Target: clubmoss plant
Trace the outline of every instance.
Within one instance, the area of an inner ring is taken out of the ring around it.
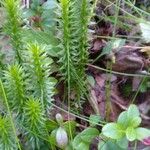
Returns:
[[[52,60],[48,56],[46,52],[44,47],[35,43],[31,43],[33,44],[28,44],[27,51],[25,51],[24,59],[24,63],[22,63],[22,66],[18,64],[9,65],[7,70],[3,72],[3,80],[4,86],[6,93],[5,100],[7,95],[7,99],[6,107],[8,109],[3,111],[4,115],[8,115],[8,112],[13,114],[14,128],[18,126],[19,134],[23,133],[22,134],[25,140],[25,142],[32,150],[36,149],[40,149],[45,142],[48,146],[48,141],[47,143],[43,139],[48,139],[48,133],[45,122],[48,120],[48,116],[49,107],[52,100],[52,97],[54,93],[54,88],[56,81],[54,78],[50,77],[51,71],[51,67]],[[6,140],[12,140],[8,135]],[[0,87],[0,94],[2,90],[2,87]],[[5,145],[4,141],[1,143]],[[16,149],[12,147],[12,150]]]
[[[25,136],[26,134],[28,138],[27,142],[32,146],[33,150],[37,148],[38,149],[39,149],[42,142],[42,138],[41,140],[40,136],[45,137],[46,133],[46,127],[45,123],[46,119],[44,118],[46,118],[45,113],[43,110],[40,100],[35,99],[31,98],[26,102],[26,103],[24,107],[24,126],[25,126],[27,130],[25,132]]]
[[[59,62],[61,67],[61,71],[63,78],[65,81],[65,86],[67,90],[68,88],[68,92],[69,94],[71,90],[75,90],[77,95],[80,95],[77,97],[81,97],[81,95],[85,89],[83,89],[85,82],[86,77],[85,70],[85,65],[87,64],[88,60],[88,24],[90,13],[88,5],[90,4],[88,0],[80,0],[82,1],[77,0],[73,1],[74,0],[61,0],[60,3],[60,12],[61,16],[59,20],[59,24],[58,31],[59,31],[61,36],[59,37],[60,41],[60,46],[62,50],[60,53],[60,57]]]
[[[7,70],[6,72],[5,70],[4,77],[5,83],[4,83],[6,91],[8,98],[9,105],[11,106],[11,110],[15,111],[18,115],[21,115],[23,112],[23,108],[25,101],[26,96],[25,95],[25,74],[24,70],[20,65],[16,64],[15,65],[9,66]]]
[[[21,1],[19,0],[3,0],[1,1],[0,1],[3,5],[6,11],[6,20],[7,20],[5,25],[4,26],[4,30],[9,37],[10,37],[12,46],[15,52],[15,57],[18,62],[22,62],[21,54],[22,46],[23,44],[21,38],[22,40],[21,35],[21,23],[22,25],[21,18],[21,5],[20,7]]]
[[[51,58],[49,58],[46,52],[46,47],[40,45],[36,43],[30,43],[32,44],[28,44],[27,51],[28,49],[28,52],[25,59],[26,63],[25,66],[28,73],[28,85],[29,92],[33,94],[33,96],[41,100],[41,103],[45,109],[50,103],[53,100],[52,97],[54,93],[54,87],[56,83],[56,81],[54,78],[50,77],[49,77],[51,73],[51,67],[50,67],[52,63],[53,62]]]
[[[1,142],[1,145],[0,146],[4,146],[3,145],[5,146],[6,142],[4,141],[10,141],[10,143],[11,141],[10,146],[8,142],[7,145],[8,143],[7,148],[3,148],[7,150],[8,148],[8,150],[11,149],[9,150],[17,149],[13,147],[18,147],[19,150],[21,150],[21,148],[19,140],[17,136],[17,131],[16,133],[15,125],[13,121],[13,119],[9,106],[8,101],[4,87],[3,83],[2,82],[0,78],[0,92],[1,96],[0,99],[1,97],[4,101],[6,108],[7,111],[5,115],[5,113],[3,110],[3,117],[0,117],[1,118],[3,119],[0,120],[1,126],[0,124],[1,128],[0,129],[2,129],[2,134],[1,132],[2,136],[4,132],[6,134],[0,138]],[[6,120],[3,120],[4,116],[7,116],[5,117],[6,119]],[[14,144],[12,147],[11,143],[15,143]],[[8,118],[8,122],[7,120],[7,117]],[[10,134],[13,133],[13,135]],[[7,114],[8,112],[8,116]],[[11,130],[10,128],[11,126]]]
[[[17,145],[14,139],[14,133],[13,133],[11,124],[9,120],[9,117],[5,116],[1,117],[3,116],[0,116],[0,149],[3,150],[12,150],[17,149]]]

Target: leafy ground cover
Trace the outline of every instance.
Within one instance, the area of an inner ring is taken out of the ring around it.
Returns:
[[[49,0],[45,1],[41,0],[24,1],[16,0],[0,0],[0,95],[0,149],[9,150],[38,150],[55,150],[59,149],[72,150],[150,150],[150,92],[150,71],[150,4],[149,0],[64,0]]]

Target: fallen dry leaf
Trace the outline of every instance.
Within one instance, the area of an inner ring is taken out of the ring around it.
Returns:
[[[144,64],[143,57],[138,54],[137,52],[132,50],[133,49],[129,50],[131,49],[122,48],[121,50],[117,52],[115,56],[116,60],[112,67],[114,71],[125,72],[134,72],[138,70],[141,70],[144,66]]]
[[[93,42],[93,47],[91,49],[92,52],[95,53],[100,51],[100,49],[103,49],[101,48],[105,46],[105,42],[103,40],[99,39],[95,39]]]
[[[147,47],[143,47],[140,51],[145,53],[149,56],[147,57],[150,57],[150,46],[145,46]]]

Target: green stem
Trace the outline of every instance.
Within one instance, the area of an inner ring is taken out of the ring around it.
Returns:
[[[3,84],[0,78],[0,86],[2,91],[3,97],[5,101],[7,109],[9,116],[11,124],[15,137],[16,142],[18,146],[19,150],[21,150],[21,146],[20,145],[19,140],[16,133],[15,125],[14,125],[11,113],[8,102],[4,88]]]
[[[99,70],[111,73],[118,75],[132,77],[142,77],[140,78],[145,77],[149,77],[150,75],[149,73],[145,74],[146,75],[142,74],[132,74],[119,72],[108,70],[110,69],[105,69],[94,65],[88,64],[87,63],[88,66]]]
[[[106,121],[108,121],[110,117],[111,109],[111,81],[112,73],[108,73],[108,77],[106,83]],[[112,62],[108,63],[110,62],[107,63],[107,68],[110,68],[108,69],[112,70]]]
[[[107,65],[107,71],[109,67],[110,72],[108,78],[107,77],[106,88],[106,120],[108,121],[110,117],[111,109],[111,84],[112,70],[113,61],[111,59],[111,62],[108,62]],[[118,19],[119,9],[117,6],[115,16],[114,30],[113,31],[113,36],[114,38],[116,34],[116,30]],[[119,6],[120,6],[120,0],[116,0],[116,5]]]
[[[91,123],[93,123],[87,118],[89,117],[79,115],[74,112],[73,111],[69,112],[66,110],[52,103],[51,104],[52,106],[66,113],[69,113],[70,115],[85,121]],[[100,121],[100,123],[94,123],[98,126],[103,127],[104,125],[104,124],[108,123],[104,121]]]
[[[137,150],[137,141],[135,141],[134,150]]]
[[[135,100],[137,96],[140,91],[141,87],[143,84],[147,76],[144,76],[144,77],[141,82],[136,93],[135,94],[133,100],[132,99],[131,104],[134,103]],[[148,69],[148,74],[150,70],[150,69]]]

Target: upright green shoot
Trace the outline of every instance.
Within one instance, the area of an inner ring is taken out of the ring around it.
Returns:
[[[4,26],[4,30],[6,33],[10,38],[12,44],[13,50],[14,48],[15,56],[16,60],[20,63],[22,62],[21,54],[22,46],[23,44],[21,38],[22,40],[21,35],[21,23],[22,25],[21,18],[21,5],[20,7],[21,1],[19,0],[4,0],[0,3],[2,3],[5,9],[7,14],[6,17],[7,20],[5,25]]]

